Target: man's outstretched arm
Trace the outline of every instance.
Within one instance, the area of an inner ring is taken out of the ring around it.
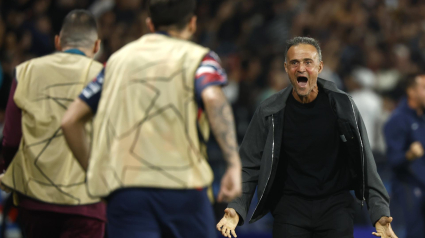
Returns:
[[[209,122],[213,133],[223,153],[224,158],[229,166],[221,182],[221,188],[218,197],[218,201],[224,201],[228,202],[238,197],[241,193],[241,164],[236,137],[235,126],[232,109],[225,96],[220,86],[209,86],[203,90],[201,95]]]
[[[217,225],[217,229],[226,237],[231,237],[232,234],[235,237],[234,231],[237,225],[241,225],[244,223],[251,201],[256,189],[258,181],[260,169],[260,164],[264,148],[267,135],[267,131],[261,115],[261,109],[258,107],[249,125],[241,145],[239,153],[240,153],[242,165],[242,195],[231,202],[226,210],[224,216]]]
[[[364,157],[366,165],[367,178],[365,186],[365,197],[368,207],[370,215],[370,218],[376,229],[372,234],[378,237],[385,238],[398,238],[392,229],[391,224],[394,218],[390,217],[389,200],[389,196],[377,171],[376,165],[373,156],[370,146],[366,129],[362,118],[357,108],[354,103],[356,111],[356,117],[358,122],[361,138],[363,142],[364,152]]]
[[[70,149],[74,155],[77,160],[85,171],[87,171],[89,157],[90,155],[90,145],[87,138],[85,127],[86,123],[92,119],[93,115],[90,107],[84,101],[79,98],[77,98],[69,107],[62,120],[61,126],[63,131],[64,136]]]

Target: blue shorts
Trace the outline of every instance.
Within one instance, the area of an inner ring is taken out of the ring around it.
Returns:
[[[200,190],[182,190],[139,188],[126,188],[113,193],[108,197],[107,214],[107,234],[108,238],[184,238],[197,238],[201,237],[208,238],[216,238],[215,221],[213,210],[207,195],[206,189]]]

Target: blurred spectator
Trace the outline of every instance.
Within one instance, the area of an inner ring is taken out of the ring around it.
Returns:
[[[198,14],[199,30],[194,40],[215,50],[223,59],[223,68],[232,68],[235,77],[232,83],[239,88],[239,99],[234,101],[247,108],[251,113],[255,108],[256,103],[264,98],[268,89],[273,88],[276,81],[270,79],[275,73],[270,74],[268,66],[276,54],[284,53],[285,40],[294,35],[308,35],[319,39],[324,50],[324,70],[321,77],[336,82],[339,88],[345,89],[345,82],[341,80],[347,77],[356,65],[365,66],[376,73],[376,84],[378,92],[388,91],[393,89],[404,74],[416,72],[425,65],[425,32],[421,24],[425,16],[425,5],[424,1],[407,0],[402,2],[378,0],[374,1],[332,0],[317,1],[309,0],[266,0],[262,1],[248,0],[198,0]],[[17,1],[1,1],[0,34],[1,60],[5,65],[12,63],[11,67],[4,66],[5,71],[13,69],[15,65],[27,59],[53,52],[52,42],[53,36],[59,29],[63,16],[73,8],[90,8],[98,17],[100,32],[103,42],[102,52],[96,57],[102,61],[106,61],[110,55],[127,43],[148,32],[145,25],[146,11],[144,0],[80,0],[76,1],[64,0],[55,1],[49,0],[21,0]],[[233,59],[238,59],[235,67]],[[225,60],[229,56],[233,60]]]
[[[376,146],[375,146],[378,133],[381,133],[381,128],[377,127],[380,116],[382,112],[382,100],[377,93],[374,92],[372,88],[375,84],[375,74],[371,70],[366,68],[361,67],[354,70],[353,71],[346,83],[348,92],[349,92],[357,106],[359,111],[362,116],[366,129],[368,133],[369,140],[372,151],[376,150]]]
[[[284,63],[285,61],[284,56],[277,56],[271,61],[269,71],[267,75],[267,86],[259,95],[257,99],[256,105],[258,106],[261,102],[269,97],[274,94],[285,88],[289,85],[289,79],[285,71],[284,67]]]
[[[115,5],[115,1],[113,0],[97,0],[96,2],[91,5],[89,10],[97,17],[98,17],[102,16],[105,12],[110,11]]]
[[[425,165],[424,149],[425,143],[425,117],[424,113],[425,103],[425,75],[419,76],[408,76],[406,84],[407,98],[403,99],[388,121],[385,126],[385,137],[387,144],[387,151],[388,161],[394,172],[392,189],[393,199],[393,206],[400,206],[404,215],[406,230],[406,238],[415,238],[422,237],[425,233]]]

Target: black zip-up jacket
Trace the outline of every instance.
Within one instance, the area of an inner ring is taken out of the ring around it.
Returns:
[[[286,102],[292,90],[292,86],[289,86],[264,101],[257,109],[251,121],[240,148],[240,153],[242,164],[242,195],[227,206],[236,210],[240,218],[238,225],[242,225],[246,219],[246,215],[257,186],[258,203],[249,223],[257,221],[271,210],[277,195],[273,192],[272,188],[277,168],[277,163],[279,159],[282,142],[283,122]],[[338,129],[343,145],[340,149],[345,149],[346,158],[339,158],[346,160],[349,166],[350,176],[354,182],[351,189],[355,190],[356,197],[363,202],[366,201],[373,226],[383,216],[390,216],[389,205],[389,196],[377,172],[376,166],[369,143],[367,133],[363,121],[355,104],[348,94],[338,89],[333,82],[318,78],[318,85],[328,96],[332,108],[337,117]]]

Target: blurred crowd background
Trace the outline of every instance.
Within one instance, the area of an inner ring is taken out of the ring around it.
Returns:
[[[385,151],[385,144],[382,133],[382,126],[403,95],[402,80],[408,75],[419,73],[425,68],[425,1],[417,0],[215,0],[198,0],[198,30],[194,41],[215,51],[220,57],[228,75],[229,83],[224,90],[233,107],[237,123],[238,140],[241,141],[255,109],[262,100],[286,87],[289,83],[284,67],[285,41],[294,36],[308,36],[316,38],[321,43],[324,65],[325,67],[320,77],[333,81],[343,90],[349,92],[358,106],[365,122],[380,174],[391,195],[391,171],[386,164]],[[4,117],[4,113],[14,69],[18,64],[29,59],[54,52],[54,35],[59,33],[63,18],[71,9],[82,8],[91,10],[97,16],[102,48],[96,59],[105,63],[109,56],[127,43],[136,39],[148,32],[145,22],[147,15],[145,0],[0,0],[0,136]],[[239,228],[242,237],[270,237],[271,218],[267,217],[259,222]],[[214,190],[218,190],[220,177],[225,168],[219,148],[211,138],[209,150],[210,160],[216,175]],[[364,231],[368,234],[373,230],[365,208],[362,212],[359,207],[355,220],[357,233]],[[395,208],[392,214],[396,219],[394,225],[400,238],[403,237],[403,220]],[[223,207],[217,204],[217,212]],[[358,235],[354,237],[370,237]]]

